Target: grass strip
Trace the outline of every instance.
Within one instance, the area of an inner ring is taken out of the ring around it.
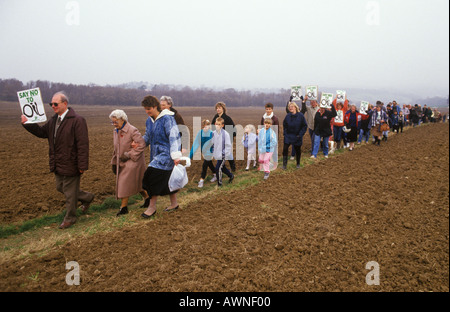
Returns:
[[[13,235],[17,235],[29,231],[61,223],[64,219],[65,211],[55,215],[47,215],[18,224],[0,225],[0,238],[7,238]],[[219,191],[227,191],[239,189],[244,189],[250,186],[256,185],[263,181],[263,171],[252,169],[248,171],[239,170],[233,183],[229,184],[228,179],[224,176],[223,186]],[[190,181],[187,186],[180,191],[179,199],[192,197],[196,199],[202,198],[206,196],[210,196],[212,192],[217,190],[217,184],[213,183],[205,183],[203,188],[197,188],[197,181]],[[102,204],[98,205],[94,204],[90,206],[89,212],[103,213],[109,210],[114,209],[119,210],[121,202],[113,197],[109,197],[104,200]],[[287,170],[282,170],[282,157],[279,157],[278,165],[278,169],[270,174],[288,174],[298,170],[294,161],[288,161]],[[309,158],[309,156],[302,156],[300,164],[300,169],[316,163],[316,161]],[[129,202],[129,206],[134,204],[138,201],[142,200],[142,196],[138,194],[130,197]],[[347,149],[342,148],[329,155],[330,158],[346,153]],[[208,176],[204,182],[208,181],[213,176]],[[356,149],[365,145],[355,145]],[[77,216],[81,215],[81,211],[77,211]],[[413,127],[406,127],[405,132]],[[318,156],[318,159],[323,159],[323,156]]]

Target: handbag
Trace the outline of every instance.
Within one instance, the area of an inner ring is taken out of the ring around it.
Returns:
[[[180,160],[185,160],[187,165],[183,166],[182,164],[175,165],[173,169],[170,176],[168,184],[170,192],[173,192],[182,188],[188,183],[188,178],[187,174],[186,167],[189,167],[191,163],[189,157],[181,157]]]
[[[387,123],[383,123],[380,128],[380,131],[388,131],[390,128],[388,124]]]

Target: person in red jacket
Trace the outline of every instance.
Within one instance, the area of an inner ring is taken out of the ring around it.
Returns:
[[[350,102],[346,98],[344,103],[337,103],[337,99],[335,98],[332,103],[336,110],[337,115],[334,119],[332,125],[334,141],[336,145],[336,149],[340,149],[341,140],[344,138],[344,133],[342,130],[345,124],[344,123],[344,118],[345,114],[348,110],[348,103]]]
[[[80,190],[80,183],[81,175],[88,169],[89,149],[88,129],[85,119],[76,113],[72,108],[68,107],[68,97],[62,92],[58,92],[52,98],[50,105],[56,114],[41,126],[37,124],[26,124],[27,118],[22,114],[21,121],[24,128],[35,136],[48,139],[49,147],[49,159],[50,171],[55,173],[57,190],[65,195],[66,201],[66,214],[59,228],[64,229],[69,227],[76,222],[76,211],[79,200],[82,204],[82,211],[86,212],[94,198],[94,194]]]
[[[357,140],[358,130],[358,125],[360,121],[369,118],[369,114],[365,115],[358,112],[355,105],[351,105],[350,110],[345,114],[344,121],[345,126],[351,131],[347,134],[347,138],[350,143],[350,147],[349,149],[351,152],[354,148],[354,145]]]

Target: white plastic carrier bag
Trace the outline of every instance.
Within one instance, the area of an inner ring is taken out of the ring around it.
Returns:
[[[191,166],[191,162],[189,157],[181,157],[180,160],[185,160],[187,165],[183,166],[182,164],[175,165],[173,169],[169,180],[169,188],[170,192],[172,192],[180,189],[184,187],[188,182],[188,178],[186,168]]]

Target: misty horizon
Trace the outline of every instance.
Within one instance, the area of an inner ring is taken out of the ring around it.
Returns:
[[[149,94],[157,96],[170,95],[178,106],[207,106],[212,105],[218,101],[225,101],[232,106],[258,106],[271,102],[275,105],[284,106],[291,94],[291,89],[281,89],[237,90],[233,88],[217,89],[204,87],[194,88],[190,86],[161,84],[157,85],[146,82],[132,82],[116,85],[100,85],[92,83],[87,85],[47,81],[43,80],[23,82],[17,79],[0,79],[0,100],[9,101],[16,101],[16,92],[40,87],[42,96],[49,99],[56,92],[63,91],[78,104],[97,104],[104,105],[109,104],[126,106],[139,104],[142,97]],[[357,104],[363,101],[367,101],[373,104],[379,101],[386,103],[395,101],[401,105],[410,105],[417,104],[438,107],[448,107],[449,97],[441,97],[430,94],[425,97],[414,97],[410,94],[405,94],[387,90],[356,89],[351,88],[344,90],[347,98],[351,104]],[[323,92],[332,93],[335,98],[338,88],[319,88],[319,98]],[[302,96],[306,90],[302,86]]]
[[[182,0],[154,1],[93,1],[23,0],[25,1],[0,1],[0,37],[4,46],[0,51],[0,64],[2,79],[14,78],[24,82],[42,80],[71,84],[113,86],[142,81],[150,83],[199,88],[247,90],[273,90],[288,89],[293,85],[317,85],[324,91],[333,92],[337,89],[385,90],[389,94],[398,94],[403,98],[449,97],[449,2],[445,0],[375,1],[353,0],[331,1],[294,0],[230,1]]]

